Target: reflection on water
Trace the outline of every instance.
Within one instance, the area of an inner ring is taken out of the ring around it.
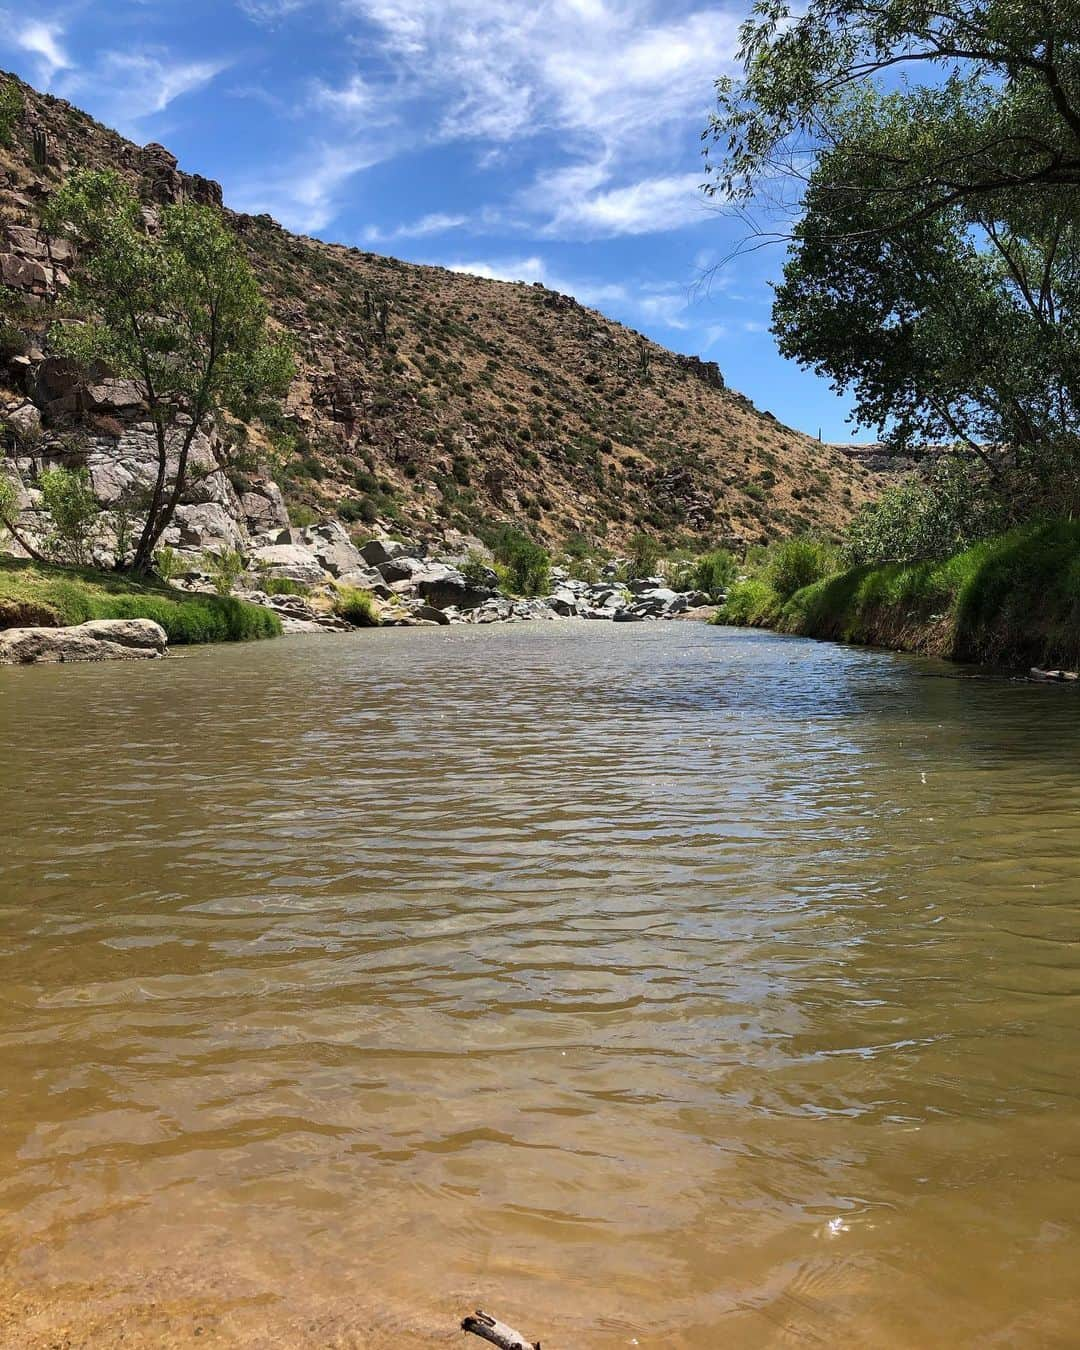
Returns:
[[[961,681],[910,659],[681,624],[386,632],[191,653],[163,664],[0,671],[0,811],[5,833],[0,899],[0,1345],[211,1345],[328,1346],[460,1343],[455,1320],[478,1301],[553,1347],[1075,1345],[1080,1315],[1080,947],[1080,705],[1069,689]]]

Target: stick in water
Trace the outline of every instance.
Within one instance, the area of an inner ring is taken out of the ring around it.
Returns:
[[[477,1308],[475,1314],[465,1317],[461,1323],[462,1330],[481,1337],[502,1350],[541,1350],[540,1342],[530,1342],[520,1333]]]

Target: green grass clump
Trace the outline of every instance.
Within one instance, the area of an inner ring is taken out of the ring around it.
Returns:
[[[335,614],[357,627],[379,626],[381,620],[379,608],[373,595],[368,591],[347,586],[337,587],[333,606]]]
[[[70,626],[97,619],[146,618],[159,623],[173,645],[259,639],[281,634],[281,622],[272,611],[228,597],[179,591],[158,580],[6,558],[0,559],[0,626]]]

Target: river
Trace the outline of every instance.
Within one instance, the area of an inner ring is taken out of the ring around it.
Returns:
[[[165,663],[0,670],[0,991],[0,1346],[219,1345],[306,1347],[463,1345],[456,1321],[478,1303],[555,1350],[804,1346],[1075,1346],[1080,1318],[1080,706],[1075,689],[960,679],[955,668],[916,659],[691,624],[566,624],[387,632],[188,651]]]

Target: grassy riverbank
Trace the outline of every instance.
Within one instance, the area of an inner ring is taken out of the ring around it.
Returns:
[[[734,585],[718,622],[774,628],[783,632],[929,654],[964,661],[1010,666],[1080,667],[1080,521],[1056,521],[1023,528],[983,542],[944,560],[857,567],[822,578],[785,598],[761,575]]]
[[[281,635],[280,619],[269,610],[228,597],[183,592],[154,579],[138,579],[127,575],[72,568],[0,557],[0,627],[23,626],[69,626],[95,619],[146,618],[161,624],[173,645],[247,640]]]

